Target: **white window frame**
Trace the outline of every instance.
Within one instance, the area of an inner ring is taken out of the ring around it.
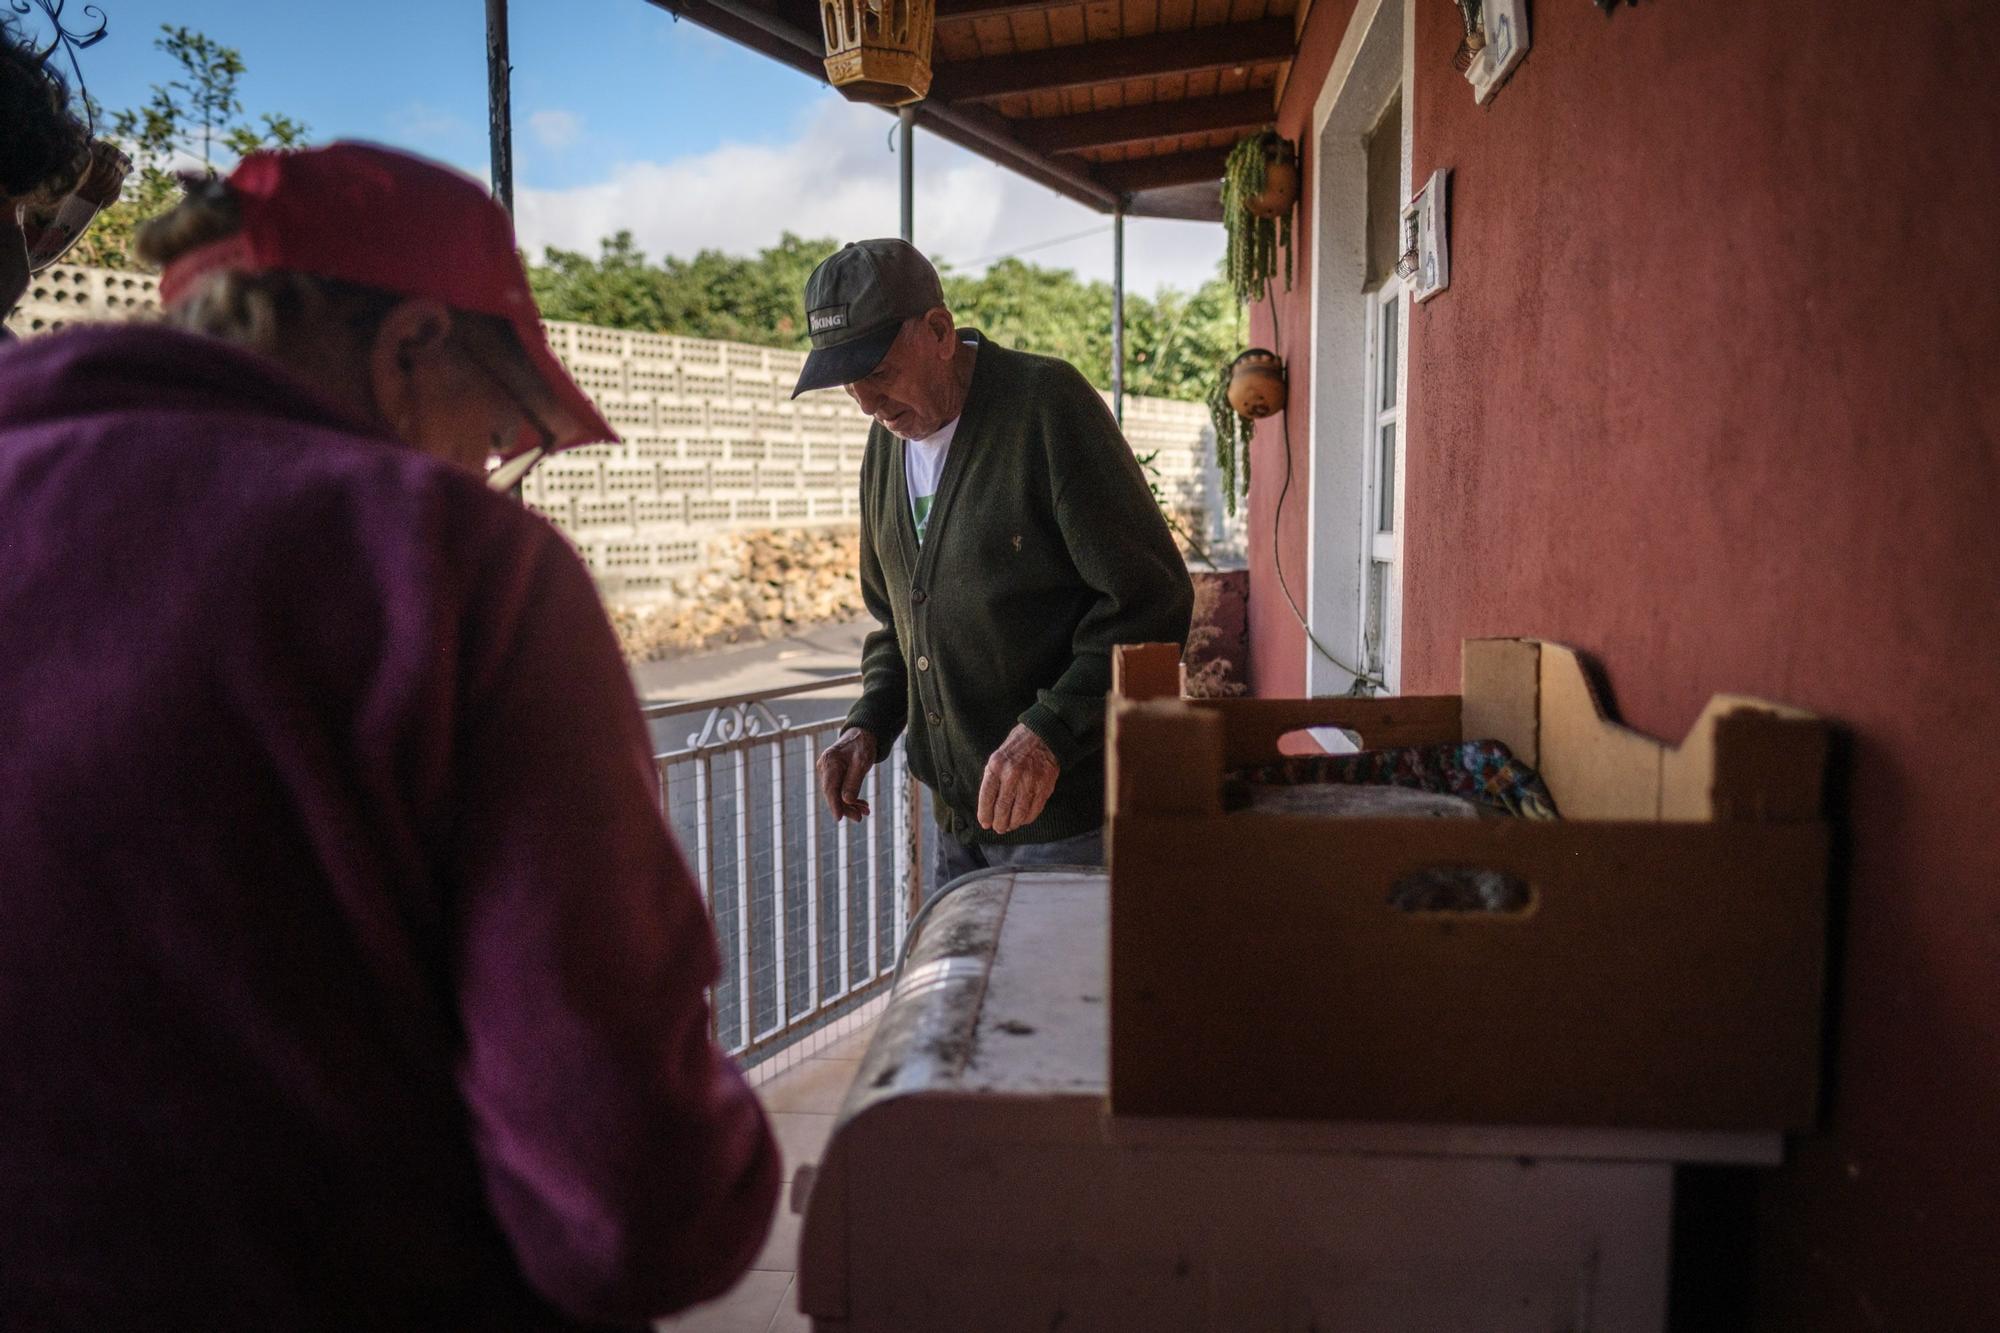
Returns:
[[[1393,275],[1367,294],[1367,424],[1363,446],[1365,481],[1364,527],[1368,529],[1362,603],[1363,669],[1373,674],[1390,694],[1400,691],[1403,522],[1406,434],[1403,425],[1407,364],[1406,328],[1409,310],[1402,281]],[[1385,427],[1394,429],[1394,444],[1389,456],[1387,527],[1383,526],[1383,479],[1381,435]],[[1369,624],[1378,613],[1380,617],[1379,643],[1369,643]],[[1373,575],[1377,566],[1386,566],[1386,585],[1378,590]],[[1383,337],[1385,317],[1393,310],[1394,322],[1388,341]],[[1385,368],[1385,350],[1394,360]],[[1384,396],[1391,398],[1391,406],[1383,407]]]

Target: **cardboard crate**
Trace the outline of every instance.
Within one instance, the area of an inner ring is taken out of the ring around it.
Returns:
[[[1111,1105],[1118,1114],[1726,1130],[1803,1130],[1817,1106],[1826,911],[1827,834],[1820,806],[1827,728],[1801,711],[1742,697],[1715,697],[1680,746],[1665,746],[1608,720],[1573,649],[1527,639],[1466,642],[1461,695],[1374,699],[1180,700],[1173,648],[1120,648],[1107,722],[1111,919]],[[1540,770],[1564,817],[1561,821],[1364,819],[1222,812],[1224,772],[1275,758],[1285,734],[1322,724],[1354,730],[1366,748],[1493,737]],[[1409,912],[1390,906],[1393,885],[1430,866],[1498,870],[1525,880],[1533,894],[1521,913]]]

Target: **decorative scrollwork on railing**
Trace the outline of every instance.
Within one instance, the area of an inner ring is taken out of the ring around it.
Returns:
[[[700,731],[689,735],[687,742],[689,750],[698,750],[781,731],[791,727],[789,717],[775,714],[761,701],[748,701],[718,706],[710,711]]]
[[[108,36],[108,19],[103,10],[94,4],[86,4],[82,10],[86,22],[95,21],[96,27],[85,30],[70,30],[62,20],[67,0],[5,0],[15,14],[25,16],[39,8],[48,19],[55,34],[47,48],[35,51],[35,60],[47,63],[61,50],[72,67],[76,96],[86,109],[93,134],[95,129],[94,109],[86,93],[77,53],[94,45]]]

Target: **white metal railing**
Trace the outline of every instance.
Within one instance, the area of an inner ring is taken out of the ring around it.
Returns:
[[[837,738],[846,704],[825,695],[858,687],[858,674],[798,687],[646,708],[646,718],[661,742],[655,760],[661,807],[702,886],[724,962],[710,997],[717,1041],[748,1068],[882,991],[894,966],[910,915],[922,897],[926,809],[899,742],[871,772],[862,792],[873,812],[868,820],[835,822],[819,797],[814,769],[821,750]]]

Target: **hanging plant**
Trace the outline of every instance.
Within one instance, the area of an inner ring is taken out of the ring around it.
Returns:
[[[1226,512],[1233,517],[1237,507],[1239,467],[1242,474],[1242,489],[1247,492],[1249,448],[1253,425],[1234,410],[1228,401],[1229,371],[1225,367],[1218,377],[1207,400],[1215,435],[1215,454],[1221,481]]]
[[[1242,352],[1223,369],[1209,395],[1208,403],[1216,439],[1216,459],[1222,482],[1226,511],[1235,515],[1239,490],[1247,496],[1250,470],[1250,445],[1255,421],[1284,409],[1286,397],[1286,381],[1282,359],[1267,349],[1253,348]]]
[[[1277,273],[1278,249],[1284,249],[1285,288],[1290,291],[1292,279],[1292,207],[1296,200],[1299,180],[1296,147],[1271,129],[1238,142],[1226,161],[1221,194],[1227,241],[1225,267],[1236,298],[1244,303],[1266,299],[1270,280]]]

